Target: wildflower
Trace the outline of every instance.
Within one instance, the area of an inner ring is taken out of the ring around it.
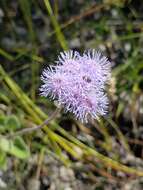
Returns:
[[[69,50],[71,51],[67,51],[60,53],[57,62],[56,60],[57,66],[52,66],[44,70],[41,78],[44,84],[40,87],[41,95],[46,97],[48,96],[53,99],[58,101],[58,103],[64,107],[66,111],[72,112],[75,116],[75,117],[83,122],[87,122],[91,119],[96,118],[96,119],[100,116],[106,114],[108,106],[108,99],[104,91],[106,83],[108,82],[110,78],[111,68],[111,64],[106,57],[101,55],[101,53],[94,50],[89,50],[82,55],[75,51]]]

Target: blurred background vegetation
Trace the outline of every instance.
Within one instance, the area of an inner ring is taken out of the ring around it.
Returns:
[[[114,189],[129,190],[143,190],[143,80],[143,0],[137,0],[38,0],[0,0],[0,189],[15,190],[82,190],[110,190]],[[42,69],[50,64],[54,64],[55,59],[59,52],[68,49],[74,49],[81,52],[90,48],[100,49],[107,56],[112,63],[112,80],[107,88],[110,99],[110,109],[107,117],[89,124],[84,125],[75,120],[71,114],[60,113],[56,120],[47,126],[42,130],[21,136],[17,136],[13,138],[6,138],[9,134],[13,135],[18,130],[27,127],[33,127],[40,124],[52,113],[55,108],[54,104],[47,98],[43,98],[39,96],[40,77]]]

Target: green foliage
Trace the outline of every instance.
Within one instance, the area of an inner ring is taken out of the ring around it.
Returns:
[[[21,159],[25,159],[29,157],[29,151],[26,145],[22,139],[23,138],[17,138],[14,140],[9,140],[5,138],[1,137],[0,142],[0,149],[5,152],[12,155],[16,156],[16,157]]]
[[[2,150],[0,150],[0,168],[5,170],[7,167],[7,159],[6,152],[5,152]]]
[[[21,128],[21,124],[18,118],[14,115],[7,116],[1,115],[0,116],[0,131],[3,132],[7,131],[10,132],[15,131]]]
[[[30,154],[29,148],[28,147],[24,141],[21,137],[17,137],[13,139],[10,139],[10,137],[6,138],[4,136],[0,136],[0,167],[4,169],[6,169],[7,161],[7,157],[8,155],[12,155],[20,159],[25,159],[29,158]],[[14,133],[14,131],[18,130],[21,128],[21,124],[18,118],[14,115],[7,116],[1,115],[0,116],[0,132],[4,134],[4,133],[11,134],[9,133]]]
[[[12,116],[7,117],[5,121],[5,125],[6,129],[11,130],[12,131],[17,130],[21,128],[21,124],[17,117],[14,115],[10,115]]]

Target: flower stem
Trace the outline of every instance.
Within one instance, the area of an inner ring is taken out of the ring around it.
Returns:
[[[25,134],[30,133],[37,130],[42,129],[45,125],[49,124],[52,120],[56,118],[56,116],[60,113],[61,109],[60,108],[56,108],[56,109],[44,122],[40,125],[33,127],[29,128],[25,128],[16,132],[14,133],[16,134],[9,135],[5,137],[11,137],[9,138],[14,137],[20,135],[24,135]]]

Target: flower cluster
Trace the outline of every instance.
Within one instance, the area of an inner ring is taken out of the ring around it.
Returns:
[[[59,55],[57,62],[56,60],[57,66],[51,66],[44,70],[41,78],[44,84],[40,87],[41,95],[44,96],[48,96],[55,100],[57,100],[60,105],[64,106],[66,111],[73,112],[77,119],[81,120],[83,122],[88,122],[90,119],[95,118],[97,119],[100,115],[105,115],[107,111],[108,105],[108,99],[104,91],[106,83],[108,82],[110,78],[111,68],[111,64],[105,56],[102,56],[100,52],[96,52],[93,48],[93,50],[89,50],[81,55],[77,52],[72,50],[63,52]]]

